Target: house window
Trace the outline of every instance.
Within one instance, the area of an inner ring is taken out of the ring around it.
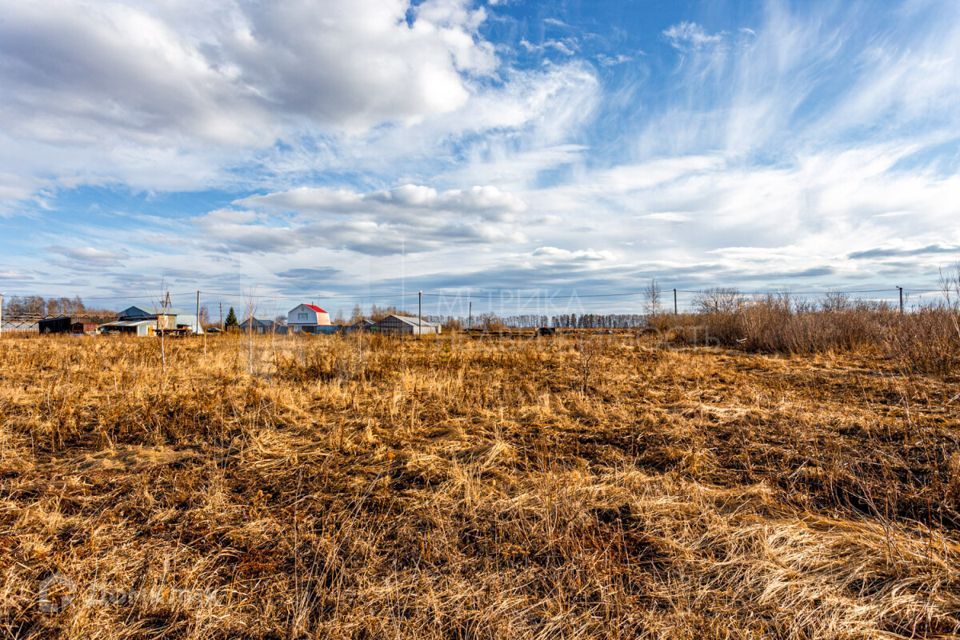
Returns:
[[[300,312],[302,313],[298,313],[298,319],[301,320],[307,320],[308,314],[304,312]]]

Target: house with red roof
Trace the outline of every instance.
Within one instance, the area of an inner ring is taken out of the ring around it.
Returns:
[[[317,327],[323,327],[331,325],[330,317],[327,311],[313,304],[301,304],[288,312],[287,321],[288,330],[293,333],[311,333],[315,332]]]

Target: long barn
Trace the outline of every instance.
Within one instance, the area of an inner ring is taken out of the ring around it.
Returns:
[[[411,334],[415,335],[432,334],[441,334],[441,325],[420,319],[416,317],[396,315],[389,315],[376,323],[379,332],[385,334]]]

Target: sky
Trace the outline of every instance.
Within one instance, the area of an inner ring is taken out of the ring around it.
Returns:
[[[960,261],[960,3],[953,0],[764,2],[444,0],[134,1],[0,0],[0,291],[11,294],[78,295],[116,309],[172,290],[184,306],[201,290],[205,304],[258,300],[271,311],[309,300],[336,309],[402,300],[421,288],[439,301],[553,299],[576,294],[581,309],[627,309],[650,279],[683,291],[715,286],[785,291],[936,289],[939,269]]]

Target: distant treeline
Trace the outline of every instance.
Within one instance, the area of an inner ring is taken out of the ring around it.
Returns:
[[[4,316],[11,319],[18,318],[32,318],[37,319],[45,317],[68,316],[79,316],[97,318],[108,318],[116,315],[114,311],[99,309],[89,309],[78,295],[74,297],[45,298],[41,296],[19,296],[15,295],[5,297],[3,307]]]
[[[4,299],[4,313],[10,316],[48,316],[71,315],[85,312],[86,308],[80,297],[69,298],[65,297],[55,298],[45,298],[41,296],[9,296]]]

